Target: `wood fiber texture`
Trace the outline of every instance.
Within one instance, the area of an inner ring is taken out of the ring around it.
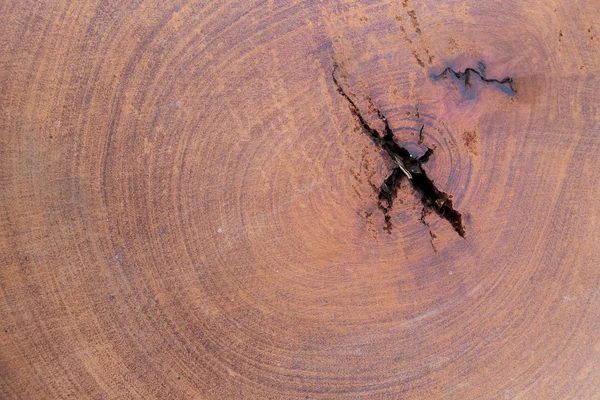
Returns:
[[[2,0],[0,10],[0,399],[600,399],[600,3],[596,0],[419,1],[415,0],[214,1]],[[440,194],[437,201],[425,198],[416,182],[426,175]],[[450,205],[460,215],[465,237],[448,220]],[[387,122],[394,142],[380,141],[368,132],[384,135]]]

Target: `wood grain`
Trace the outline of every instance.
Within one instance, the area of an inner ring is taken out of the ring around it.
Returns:
[[[600,163],[600,25],[598,0],[464,1],[304,1],[24,1],[0,1],[0,204],[0,398],[7,399],[423,399],[600,399]],[[439,190],[452,196],[453,207],[463,216],[465,239],[435,212],[423,212],[423,202],[405,177],[400,182],[387,229],[377,192],[395,163],[366,133],[332,79],[334,64],[340,65],[340,83],[372,128],[385,129],[375,110],[385,115],[397,143],[416,157],[431,147],[433,153],[423,168]],[[473,75],[468,85],[452,76],[434,79],[447,68],[460,73],[483,62],[487,79],[512,78],[515,94]]]

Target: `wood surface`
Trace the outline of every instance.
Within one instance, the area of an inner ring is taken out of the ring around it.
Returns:
[[[214,1],[2,0],[0,12],[0,399],[600,399],[600,3],[596,0],[419,1],[415,0]],[[448,216],[450,208],[460,215],[464,236]],[[428,192],[418,184],[426,175],[438,192]],[[389,128],[394,142],[382,139]]]

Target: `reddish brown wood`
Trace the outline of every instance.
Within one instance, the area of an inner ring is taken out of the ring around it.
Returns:
[[[600,398],[600,234],[599,207],[600,8],[597,1],[292,1],[4,1],[0,3],[0,114],[0,398],[184,399],[589,399]],[[369,126],[383,133],[385,115],[397,143],[417,157],[429,147],[434,151],[423,167],[438,189],[450,195],[464,222],[465,238],[420,201],[404,176],[391,210],[389,234],[377,193],[396,163],[365,131],[332,80],[333,64],[340,64],[339,81]],[[448,67],[457,73],[472,68],[468,86],[449,72],[446,79],[434,79]],[[512,78],[513,94],[503,84],[483,81],[475,72],[489,79]]]

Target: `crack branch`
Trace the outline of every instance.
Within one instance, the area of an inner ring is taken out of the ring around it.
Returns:
[[[384,214],[386,230],[391,233],[392,226],[390,212],[397,194],[399,186],[404,177],[407,178],[424,207],[435,212],[440,217],[447,220],[461,237],[465,238],[465,231],[460,213],[454,209],[450,196],[437,188],[433,182],[427,175],[422,165],[427,162],[433,153],[431,147],[419,158],[413,157],[408,150],[396,143],[392,130],[387,119],[379,109],[375,107],[375,112],[384,125],[384,131],[380,132],[369,125],[356,104],[344,90],[336,77],[336,72],[339,68],[338,64],[334,64],[332,78],[338,92],[348,102],[351,111],[360,124],[365,133],[370,137],[372,141],[384,151],[396,165],[389,175],[380,186],[378,196],[379,207]]]

